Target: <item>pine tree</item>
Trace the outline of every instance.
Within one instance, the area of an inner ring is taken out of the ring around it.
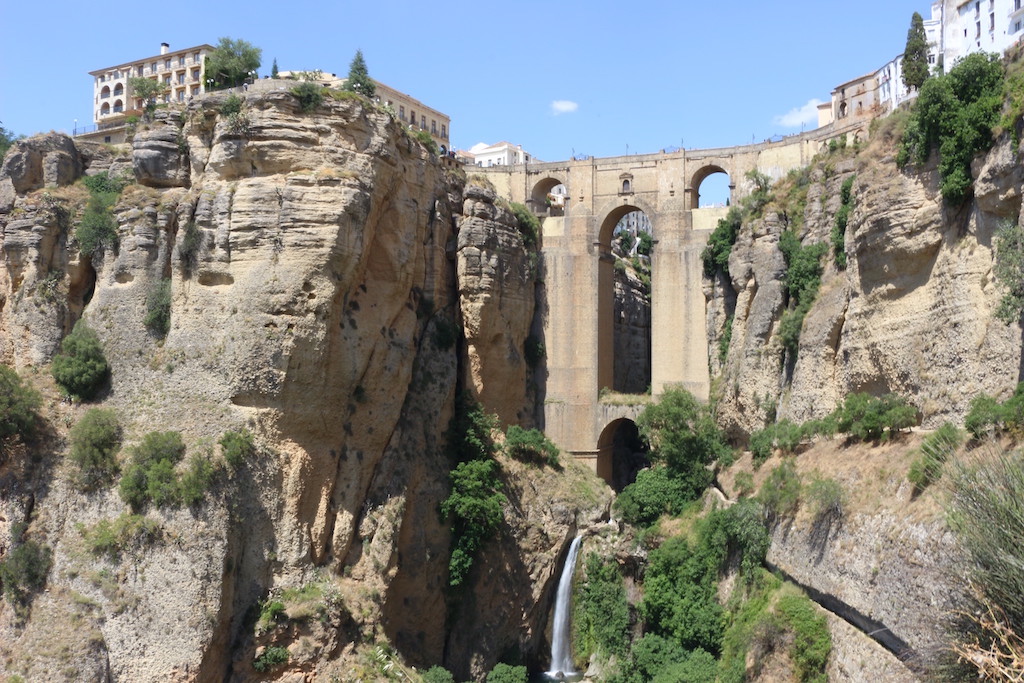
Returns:
[[[348,76],[344,86],[344,90],[358,93],[368,98],[374,98],[376,86],[368,74],[366,64],[361,50],[357,50],[355,55],[351,62]]]
[[[273,80],[279,78],[279,72],[277,62],[275,57],[272,64],[271,74],[270,75]]]
[[[928,45],[922,17],[919,13],[915,12],[912,17],[911,26],[907,35],[907,40],[902,63],[902,76],[904,83],[908,89],[919,89],[929,75],[928,56]]]

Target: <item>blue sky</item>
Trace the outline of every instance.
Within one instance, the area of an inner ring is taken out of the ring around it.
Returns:
[[[22,135],[91,123],[92,83],[87,71],[157,54],[162,41],[176,49],[216,42],[222,35],[246,40],[263,49],[263,75],[276,57],[280,69],[317,69],[344,74],[356,49],[362,49],[371,76],[450,115],[453,147],[468,148],[476,143],[509,140],[542,160],[565,160],[574,153],[601,156],[655,152],[667,147],[709,147],[733,145],[801,131],[798,111],[814,99],[827,100],[833,86],[878,68],[903,49],[912,13],[930,14],[927,0],[864,0],[855,4],[823,0],[774,3],[739,0],[730,3],[669,1],[455,2],[414,3],[403,0],[320,3],[309,1],[104,4],[58,1],[39,4],[9,0],[4,5],[4,38],[0,43],[0,123],[9,130]]]

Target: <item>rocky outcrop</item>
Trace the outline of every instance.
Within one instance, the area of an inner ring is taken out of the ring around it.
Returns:
[[[460,376],[468,378],[486,407],[513,422],[525,410],[522,346],[533,315],[533,274],[513,220],[488,197],[467,192],[467,215],[462,216],[463,182],[408,135],[387,112],[354,99],[330,100],[306,115],[287,91],[245,97],[244,126],[221,115],[221,95],[195,101],[183,115],[163,114],[134,136],[132,170],[139,183],[126,187],[112,211],[119,243],[83,258],[73,235],[87,196],[73,181],[89,164],[114,169],[114,159],[80,149],[61,135],[18,144],[2,178],[13,197],[0,211],[4,266],[0,271],[0,355],[13,366],[45,365],[72,324],[81,317],[98,333],[113,371],[101,404],[119,412],[129,449],[151,430],[178,430],[194,454],[219,462],[217,440],[225,430],[247,428],[255,434],[259,452],[241,469],[220,479],[201,504],[190,509],[149,508],[161,531],[150,546],[100,560],[82,548],[82,529],[127,511],[114,488],[84,495],[72,486],[68,468],[55,468],[67,429],[86,409],[69,405],[33,479],[4,487],[2,553],[8,551],[11,523],[28,520],[31,535],[55,550],[46,599],[23,624],[8,608],[0,608],[0,641],[35,656],[31,677],[108,676],[115,680],[248,680],[256,675],[250,662],[269,646],[288,648],[293,673],[324,678],[361,667],[361,643],[387,639],[412,664],[484,671],[514,642],[533,657],[559,551],[581,520],[600,515],[608,501],[531,491],[512,463],[506,474],[509,527],[494,561],[479,570],[479,586],[498,586],[502,563],[517,563],[522,584],[500,605],[481,587],[478,608],[451,619],[447,588],[448,528],[437,509],[448,488],[444,438]],[[303,625],[302,617],[258,633],[249,617],[267,597],[291,589],[328,596],[317,609],[326,628]],[[80,614],[92,660],[71,674],[36,646],[40,634],[54,633],[53,610]],[[162,339],[145,326],[147,302],[170,285],[170,329]],[[453,327],[458,319],[465,327],[470,369],[461,371]],[[490,647],[448,638],[477,628],[492,633]],[[28,670],[12,657],[0,663],[0,672],[24,675]],[[458,227],[459,280],[447,250]]]
[[[457,254],[457,271],[461,320],[466,342],[466,385],[475,398],[495,412],[503,424],[516,424],[526,419],[526,378],[528,370],[524,355],[524,343],[530,330],[535,304],[534,283],[536,278],[537,254],[526,249],[515,217],[509,209],[496,203],[496,195],[493,190],[472,184],[467,187],[458,231]]]
[[[649,286],[644,284],[632,267],[614,271],[614,386],[609,388],[626,393],[641,394],[649,391],[651,380],[651,316]],[[625,264],[624,260],[616,262]]]
[[[722,371],[720,413],[731,436],[741,438],[764,425],[771,416],[799,422],[827,414],[849,393],[864,391],[879,395],[892,392],[907,396],[921,411],[925,427],[962,419],[972,398],[981,391],[1005,397],[1020,379],[1021,336],[1018,328],[1005,326],[992,317],[1002,292],[992,276],[994,232],[1002,220],[1018,220],[1021,206],[1021,177],[1009,139],[1004,140],[976,164],[977,200],[960,210],[943,205],[933,167],[919,173],[899,172],[892,159],[891,140],[874,141],[870,152],[843,159],[826,158],[812,168],[800,236],[804,245],[828,241],[839,205],[840,185],[853,174],[853,209],[846,232],[847,269],[839,270],[829,252],[820,291],[804,321],[797,353],[786,355],[777,334],[787,298],[781,288],[785,265],[776,243],[792,217],[769,206],[764,217],[744,227],[730,257],[729,270],[736,299],[731,345]],[[713,341],[720,332],[731,293],[708,282]]]

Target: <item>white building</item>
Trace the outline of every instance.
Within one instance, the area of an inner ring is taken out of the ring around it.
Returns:
[[[936,54],[941,55],[943,68],[947,71],[961,58],[973,52],[1002,53],[1018,41],[1024,33],[1024,0],[940,0],[932,4],[932,21],[938,20],[942,27],[937,38]],[[929,42],[934,39],[929,34]]]
[[[473,158],[475,165],[487,167],[491,166],[514,165],[522,163],[535,162],[540,161],[523,150],[522,145],[514,145],[508,142],[500,142],[492,145],[484,143],[479,143],[471,147],[469,151]]]

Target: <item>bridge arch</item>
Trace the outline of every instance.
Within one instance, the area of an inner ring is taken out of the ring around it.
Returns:
[[[595,214],[603,217],[598,227],[594,242],[604,248],[608,248],[611,243],[615,227],[622,218],[631,212],[639,211],[645,214],[651,223],[653,235],[655,220],[655,214],[654,207],[640,197],[633,196],[628,198],[627,203],[623,203],[621,199],[608,202]]]
[[[697,169],[692,175],[688,184],[690,191],[691,209],[696,209],[701,208],[702,204],[701,199],[702,192],[701,191],[702,186],[709,178],[718,174],[724,174],[728,180],[728,195],[727,199],[731,201],[732,190],[735,186],[735,181],[729,170],[718,164],[708,164]]]
[[[640,436],[638,428],[634,421],[628,418],[618,418],[606,425],[599,438],[596,468],[598,475],[618,493],[635,480],[638,472],[649,465],[646,445]]]
[[[529,197],[530,207],[534,213],[539,214],[547,213],[549,208],[555,208],[558,210],[564,210],[565,203],[568,198],[568,189],[563,180],[553,176],[548,176],[541,179],[534,184]],[[549,206],[548,198],[550,194],[558,194],[563,196],[564,198],[559,205],[552,204]]]

